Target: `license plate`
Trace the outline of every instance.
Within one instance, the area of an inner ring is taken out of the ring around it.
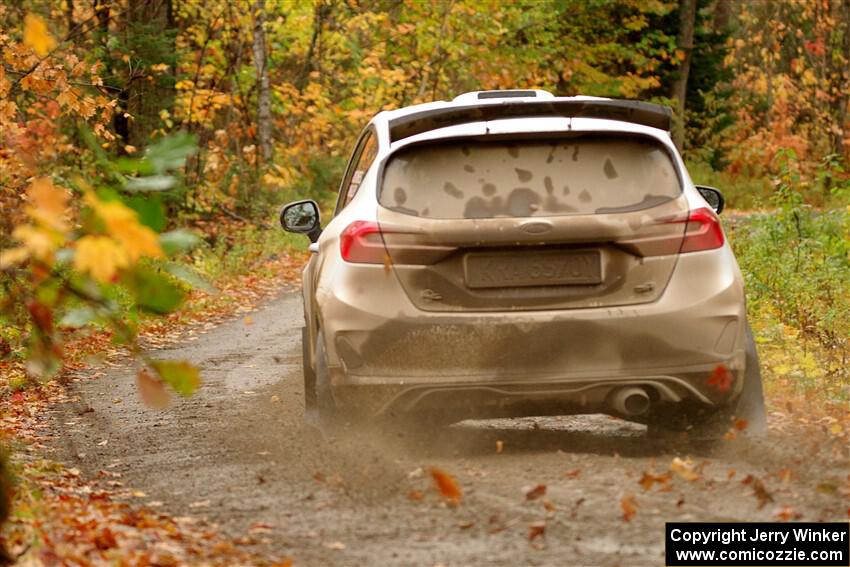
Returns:
[[[572,285],[594,285],[602,282],[600,251],[569,251],[555,250],[550,251],[468,254],[465,258],[465,275],[468,288],[495,288]]]

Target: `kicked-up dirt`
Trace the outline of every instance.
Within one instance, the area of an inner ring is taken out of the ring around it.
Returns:
[[[328,442],[303,423],[303,385],[300,362],[301,305],[297,294],[285,294],[242,319],[232,320],[175,348],[151,353],[161,357],[188,360],[201,367],[204,383],[194,397],[176,400],[167,410],[149,409],[139,401],[133,367],[113,367],[98,379],[80,380],[71,387],[74,401],[63,406],[55,417],[56,443],[66,462],[93,478],[117,472],[125,489],[136,491],[136,501],[179,516],[205,516],[235,538],[244,537],[263,555],[292,558],[294,566],[651,565],[663,565],[665,521],[847,520],[848,450],[837,437],[792,427],[772,429],[766,440],[748,441],[743,436],[711,445],[647,439],[642,427],[603,416],[498,420],[439,427],[426,423],[352,433]],[[455,477],[463,495],[457,506],[444,501],[430,476],[433,466]]]

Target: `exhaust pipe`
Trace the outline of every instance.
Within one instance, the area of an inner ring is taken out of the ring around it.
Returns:
[[[623,415],[630,416],[638,416],[644,414],[649,410],[650,404],[650,399],[647,393],[644,389],[637,387],[623,387],[614,391],[610,398],[610,403],[614,410]]]

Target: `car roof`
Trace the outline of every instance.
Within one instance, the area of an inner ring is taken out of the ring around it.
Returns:
[[[371,121],[386,142],[391,143],[427,132],[452,126],[503,119],[556,117],[598,119],[636,124],[665,132],[669,131],[672,113],[668,107],[644,102],[585,96],[557,97],[547,91],[537,90],[505,90],[501,91],[474,91],[460,95],[451,101],[438,101],[410,106],[400,109],[380,112]]]

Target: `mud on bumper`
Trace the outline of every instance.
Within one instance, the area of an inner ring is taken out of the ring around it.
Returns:
[[[628,376],[586,376],[567,379],[549,376],[532,378],[477,381],[448,376],[411,380],[389,380],[382,377],[336,376],[333,396],[339,405],[353,410],[362,415],[379,416],[430,414],[456,419],[515,417],[530,415],[560,415],[590,413],[617,413],[611,402],[613,393],[626,387],[636,387],[645,391],[653,404],[671,405],[684,402],[709,408],[722,406],[736,397],[735,386],[744,371],[730,371],[734,381],[729,391],[721,392],[707,383],[717,366],[709,365],[674,373],[652,373]]]

